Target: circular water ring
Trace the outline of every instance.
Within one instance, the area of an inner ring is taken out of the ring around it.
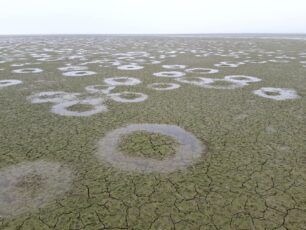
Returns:
[[[86,99],[80,100],[67,101],[60,103],[56,104],[51,108],[51,112],[52,112],[59,115],[66,116],[78,116],[76,117],[85,116],[90,116],[99,113],[108,111],[107,107],[103,104],[104,100],[100,98],[90,98]],[[75,111],[69,110],[69,107],[79,104],[84,105],[91,105],[93,108],[91,110],[81,111]]]
[[[162,65],[163,68],[168,69],[184,69],[187,67],[184,65],[175,64],[173,65]]]
[[[261,88],[253,91],[254,94],[262,97],[280,101],[285,100],[293,99],[297,99],[300,98],[300,97],[294,89],[280,88],[267,87],[263,87]]]
[[[122,92],[118,93],[113,93],[108,95],[111,99],[117,102],[126,103],[136,103],[145,101],[148,97],[148,95],[142,93],[130,92]],[[124,97],[130,95],[137,96],[134,98],[126,98]]]
[[[190,73],[205,74],[212,74],[217,73],[220,71],[216,69],[206,68],[189,68],[191,69],[186,69],[186,72]]]
[[[197,138],[192,134],[175,125],[157,124],[133,124],[122,128],[117,129],[105,135],[98,143],[98,149],[96,156],[102,161],[109,163],[114,167],[126,171],[135,171],[145,173],[168,173],[177,170],[183,169],[191,165],[200,159],[205,149],[205,148]],[[118,150],[118,145],[123,135],[130,134],[137,131],[145,131],[169,136],[177,141],[179,144],[176,148],[176,154],[170,157],[162,160],[158,160],[149,158],[135,157],[128,156]]]
[[[96,74],[96,72],[92,71],[81,70],[79,71],[72,71],[64,72],[63,75],[69,77],[78,77],[87,76],[91,76]]]
[[[159,77],[175,78],[178,78],[183,76],[186,75],[185,73],[177,71],[165,71],[161,72],[153,73],[154,76]]]
[[[130,65],[122,65],[117,67],[117,69],[122,70],[139,70],[145,68],[143,66],[135,65],[137,64],[133,65],[132,64]]]
[[[123,85],[128,86],[140,84],[142,82],[139,79],[131,77],[114,77],[110,78],[106,78],[104,81],[106,84],[114,86],[121,86]]]
[[[15,85],[22,84],[22,81],[18,80],[9,79],[7,80],[0,80],[0,89],[6,87]]]
[[[224,79],[229,81],[241,83],[253,83],[262,81],[262,79],[255,77],[251,76],[239,75],[228,75],[230,76],[225,76]]]
[[[21,69],[13,70],[13,73],[24,74],[29,73],[33,74],[31,73],[39,73],[43,72],[43,70],[38,68],[25,68]]]
[[[174,83],[151,83],[153,84],[149,84],[147,87],[152,89],[160,91],[172,90],[182,87],[178,84]]]

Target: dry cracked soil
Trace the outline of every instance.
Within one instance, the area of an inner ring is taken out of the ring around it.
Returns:
[[[28,36],[0,36],[0,229],[208,229],[306,229],[306,43],[306,36],[264,36],[250,37],[238,36],[217,36]],[[108,149],[97,145],[107,134],[132,124],[139,124],[139,129],[121,137],[116,150],[124,155],[116,165],[97,156]],[[154,83],[174,83],[180,86],[163,90],[157,90],[149,86]],[[154,132],[142,129],[142,124],[157,124]],[[208,68],[214,71],[187,71],[194,68]],[[224,80],[225,76],[238,75],[237,80]],[[159,170],[159,165],[167,161],[166,170]],[[260,94],[253,93],[265,87],[270,87]],[[124,167],[131,162],[136,164],[135,168]],[[139,166],[141,171],[133,170]]]

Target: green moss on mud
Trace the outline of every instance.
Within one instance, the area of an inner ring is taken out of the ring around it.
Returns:
[[[135,132],[128,135],[123,136],[118,148],[124,153],[130,156],[135,157],[139,157],[150,158],[160,160],[173,156],[175,153],[175,148],[178,144],[174,139],[168,136],[163,135],[154,133],[144,132]]]
[[[68,107],[67,109],[71,111],[75,111],[80,112],[88,111],[93,109],[93,106],[88,104],[82,104],[78,103],[80,104],[76,104]]]

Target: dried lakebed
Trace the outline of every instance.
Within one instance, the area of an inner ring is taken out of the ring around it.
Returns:
[[[169,37],[87,36],[20,36],[16,37],[0,37],[0,229],[304,229],[306,225],[306,135],[306,83],[306,40],[275,37],[244,37],[173,36]]]

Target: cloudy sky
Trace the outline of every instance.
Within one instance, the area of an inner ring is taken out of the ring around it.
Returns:
[[[163,33],[167,34],[176,33],[306,33],[306,0],[301,0],[1,0],[0,15],[0,34],[86,34],[90,33],[99,34],[146,34]]]

